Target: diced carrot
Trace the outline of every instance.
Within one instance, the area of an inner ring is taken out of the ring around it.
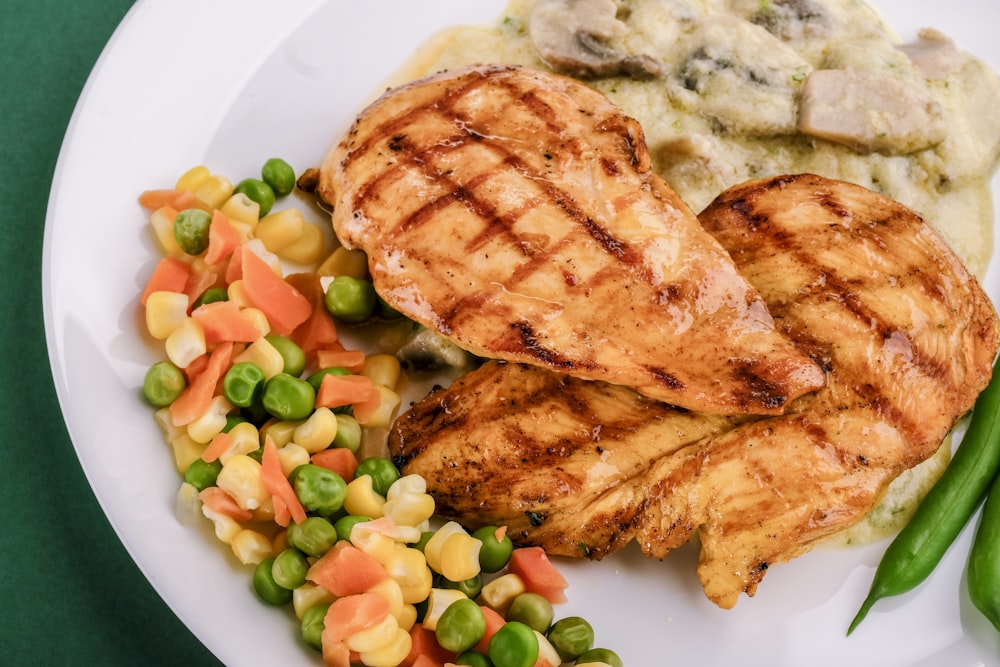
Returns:
[[[140,302],[144,307],[150,294],[156,291],[165,291],[179,293],[183,293],[189,277],[190,271],[189,265],[176,257],[164,257],[156,265],[140,297]]]
[[[232,354],[233,343],[220,343],[210,354],[204,370],[196,376],[192,378],[189,384],[181,394],[169,407],[169,412],[173,426],[183,426],[190,423],[202,415],[208,409],[214,394],[217,383],[229,366]]]
[[[311,462],[315,465],[326,468],[335,472],[343,478],[348,481],[352,480],[358,464],[357,456],[349,449],[342,447],[335,447],[322,450],[311,455]]]
[[[349,596],[361,593],[390,577],[384,567],[372,556],[362,551],[347,541],[339,541],[313,564],[307,572],[307,579],[321,586],[337,597]]]
[[[243,253],[239,248],[231,254],[229,259],[224,276],[226,285],[230,285],[236,281],[242,279],[243,274],[242,269],[242,263]]]
[[[221,488],[217,486],[208,486],[199,493],[199,498],[204,504],[207,507],[214,512],[228,516],[237,521],[249,521],[253,516],[253,512],[240,508],[236,501],[225,491]]]
[[[543,596],[552,604],[561,603],[567,600],[565,593],[568,583],[548,557],[544,550],[538,546],[515,548],[508,565],[508,571],[519,575],[524,582],[527,590]]]
[[[558,667],[554,665],[546,659],[540,656],[536,661],[535,665],[532,667]]]
[[[214,271],[202,271],[192,270],[189,276],[183,291],[188,297],[189,306],[193,304],[206,290],[216,285],[218,282],[219,275]]]
[[[189,384],[199,375],[204,372],[208,364],[209,358],[209,354],[206,353],[197,357],[191,362],[182,371],[185,375],[186,379]]]
[[[382,402],[382,395],[378,388],[372,385],[372,390],[366,399],[353,404],[353,413],[355,418],[362,424],[367,424],[372,416],[379,408]]]
[[[331,409],[342,406],[362,403],[371,399],[373,394],[378,395],[378,390],[367,376],[357,375],[340,375],[326,374],[322,379],[316,398],[316,407],[326,407]]]
[[[439,662],[424,654],[419,654],[416,658],[411,667],[444,667],[445,663]]]
[[[489,643],[493,636],[506,622],[504,618],[500,613],[489,607],[480,605],[486,620],[486,629],[483,637],[474,649],[484,654],[488,652]]]
[[[328,667],[351,667],[352,663],[351,652],[343,641],[335,642],[322,640],[322,653],[324,664]]]
[[[192,311],[191,315],[201,326],[204,332],[206,343],[210,344],[223,341],[228,341],[250,343],[260,338],[261,333],[252,320],[243,314],[236,303],[231,301],[218,301],[201,305]]]
[[[295,328],[308,319],[312,312],[312,306],[306,298],[280,276],[262,259],[244,245],[242,249],[242,263],[243,283],[248,297],[255,307],[264,312],[274,332],[280,335],[289,335]]]
[[[318,275],[313,273],[297,273],[286,276],[286,281],[301,293],[312,305],[312,311],[308,319],[297,327],[292,333],[291,337],[305,353],[307,359],[310,363],[315,361],[317,350],[337,342],[337,331],[335,322],[325,305],[325,295]]]
[[[169,206],[179,211],[192,208],[200,208],[204,207],[192,191],[173,189],[154,189],[142,192],[139,197],[139,204],[148,210],[155,210],[165,206]]]
[[[230,440],[229,433],[221,432],[212,438],[209,444],[203,452],[201,457],[206,463],[211,463],[217,460],[229,448]]]
[[[213,211],[209,229],[209,241],[206,251],[205,260],[208,265],[215,265],[228,257],[241,245],[242,240],[238,231],[231,223],[227,215],[218,210]]]
[[[268,434],[265,438],[261,462],[261,478],[265,488],[272,496],[275,509],[275,522],[284,527],[288,527],[288,517],[298,523],[303,522],[306,518],[306,513],[293,488],[282,470],[280,459],[273,439]],[[279,521],[279,504],[283,515]],[[283,516],[286,509],[288,516]]]
[[[456,654],[441,647],[437,640],[435,632],[426,628],[421,623],[415,623],[410,630],[411,642],[411,650],[402,663],[402,667],[413,667],[419,664],[440,666],[455,661]],[[422,663],[417,663],[421,656],[426,660]]]
[[[364,366],[366,355],[364,351],[356,349],[348,350],[342,348],[342,345],[337,348],[333,348],[321,349],[317,351],[317,364],[319,368],[326,368],[341,367],[356,373],[361,371]]]
[[[390,603],[383,597],[374,593],[361,593],[335,599],[329,607],[324,618],[321,640],[324,662],[330,667],[348,667],[351,663],[351,654],[345,642],[349,637],[382,623],[390,613]]]

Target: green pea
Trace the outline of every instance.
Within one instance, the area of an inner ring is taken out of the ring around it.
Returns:
[[[320,517],[308,517],[301,523],[290,523],[286,535],[289,545],[301,551],[308,556],[322,556],[337,542],[337,533],[335,528],[327,519]]]
[[[296,179],[294,170],[287,162],[280,158],[270,158],[264,164],[261,171],[262,180],[270,186],[276,196],[281,197],[286,196],[292,192],[296,183]]]
[[[244,194],[257,203],[260,207],[260,218],[271,212],[271,207],[274,206],[274,190],[265,182],[257,178],[245,178],[233,187],[233,194]]]
[[[286,604],[292,600],[292,591],[283,587],[276,583],[271,572],[274,558],[263,559],[255,568],[252,578],[252,583],[254,590],[260,599],[269,605],[280,606]]]
[[[321,603],[311,607],[304,612],[301,621],[301,629],[302,637],[306,644],[312,648],[319,651],[323,649],[321,639],[325,624],[325,617],[330,604],[328,603]]]
[[[337,533],[338,539],[348,541],[350,540],[350,536],[354,525],[373,520],[369,517],[358,515],[346,515],[336,520],[333,525]]]
[[[513,552],[513,544],[510,537],[503,531],[501,539],[497,539],[498,527],[490,525],[482,527],[474,532],[473,536],[483,544],[480,553],[480,565],[483,572],[490,573],[498,572],[507,566]]]
[[[269,335],[264,337],[279,353],[282,357],[283,361],[283,372],[296,377],[300,376],[303,372],[305,368],[306,362],[304,351],[294,342],[287,337],[275,335]]]
[[[352,374],[350,370],[340,367],[331,367],[319,370],[313,373],[306,378],[307,382],[318,392],[323,379],[326,375],[343,376]]]
[[[483,579],[480,573],[472,578],[456,582],[448,579],[442,576],[439,587],[447,589],[453,589],[462,591],[468,598],[475,599],[481,592],[483,585]]]
[[[515,597],[505,615],[506,621],[518,621],[543,634],[547,632],[552,624],[554,613],[551,603],[539,594],[527,592]]]
[[[262,463],[263,447],[258,447],[258,448],[248,453],[247,456],[253,459],[259,463]]]
[[[491,638],[488,651],[489,657],[496,667],[533,667],[537,660],[539,651],[538,639],[533,630],[523,623],[514,621],[505,623]]]
[[[440,646],[454,653],[461,653],[467,651],[477,645],[485,635],[486,627],[485,615],[477,603],[471,599],[465,598],[451,603],[439,617],[435,630],[435,635]]]
[[[426,545],[429,541],[436,533],[433,531],[422,531],[419,540],[415,543],[410,546],[417,549],[423,553]]]
[[[495,667],[486,655],[475,651],[466,651],[456,657],[453,664],[461,666],[472,667]]]
[[[400,475],[398,470],[391,460],[380,457],[372,457],[360,462],[355,471],[355,479],[365,475],[371,476],[373,488],[377,493],[383,496],[387,494],[388,489],[395,481],[399,479]]]
[[[187,381],[182,370],[169,361],[160,361],[152,365],[146,372],[143,383],[143,393],[146,399],[153,405],[157,407],[164,407],[170,405],[184,390],[187,386]]]
[[[192,305],[192,310],[196,309],[202,305],[210,303],[226,301],[228,300],[228,291],[224,288],[218,287],[214,287],[208,289],[199,296]]]
[[[358,421],[351,415],[343,414],[336,414],[338,425],[337,431],[332,446],[337,447],[346,448],[353,452],[357,453],[360,447],[362,438],[362,428]]]
[[[184,475],[185,481],[193,485],[199,492],[211,486],[215,486],[218,475],[222,468],[222,463],[218,460],[211,462],[207,462],[200,458],[193,461],[188,467]]]
[[[379,317],[388,320],[395,320],[402,319],[403,315],[378,295],[377,300],[376,311]]]
[[[299,500],[307,511],[328,517],[342,508],[347,492],[347,484],[339,474],[326,468],[312,464],[304,464],[295,469],[292,475],[292,485]]]
[[[262,404],[269,414],[284,420],[297,421],[305,419],[313,412],[315,403],[315,392],[310,384],[306,381],[286,373],[279,373],[268,380],[265,384],[262,399]]]
[[[584,652],[578,656],[576,662],[582,664],[593,662],[602,662],[612,667],[623,667],[623,662],[619,656],[611,650],[604,648],[594,648]]]
[[[592,648],[594,641],[594,632],[592,627],[584,618],[577,616],[571,616],[556,621],[549,630],[547,638],[563,660],[574,660],[578,656]]]
[[[238,362],[229,369],[223,379],[223,394],[228,401],[237,407],[248,408],[260,399],[266,383],[266,378],[262,369],[257,365],[251,362]]]
[[[200,209],[186,209],[179,212],[174,219],[173,228],[173,234],[178,244],[184,252],[190,255],[198,255],[205,251],[208,245],[211,216],[206,212]]]
[[[309,564],[304,554],[294,548],[286,548],[274,557],[272,565],[272,577],[277,584],[284,588],[293,590],[305,584]]]
[[[363,322],[371,318],[375,310],[377,300],[377,296],[371,281],[346,275],[341,275],[334,278],[329,284],[325,293],[325,304],[331,315],[340,320],[351,323]]]

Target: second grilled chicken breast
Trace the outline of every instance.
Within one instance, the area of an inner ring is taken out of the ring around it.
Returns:
[[[641,127],[596,91],[573,79],[520,67],[478,66],[435,75],[388,92],[366,109],[322,164],[318,194],[333,205],[333,226],[344,245],[364,249],[378,294],[395,308],[480,356],[534,364],[579,377],[624,385],[665,402],[701,412],[779,414],[792,399],[824,385],[823,371],[778,333],[761,297],[738,273],[730,258],[665,182],[652,172]]]
[[[932,455],[989,380],[998,342],[998,319],[990,300],[933,228],[908,209],[861,187],[808,175],[749,182],[723,193],[700,217],[762,294],[786,334],[828,371],[828,386],[795,402],[788,414],[763,418],[693,414],[661,405],[626,389],[518,365],[489,363],[429,397],[396,420],[389,447],[404,470],[424,475],[440,513],[472,528],[489,523],[506,524],[519,542],[541,545],[552,554],[600,558],[635,540],[646,554],[661,558],[699,532],[701,547],[698,574],[708,598],[727,609],[744,593],[752,595],[769,567],[805,553],[814,543],[851,525],[871,511],[891,479]]]

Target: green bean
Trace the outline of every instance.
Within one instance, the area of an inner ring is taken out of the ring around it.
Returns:
[[[479,557],[482,571],[489,573],[499,572],[507,565],[513,552],[513,544],[511,539],[503,530],[502,537],[498,539],[498,527],[490,525],[481,527],[473,533],[473,537],[479,540],[482,544]]]
[[[554,616],[553,606],[542,596],[536,593],[527,592],[516,596],[511,603],[505,615],[506,621],[520,621],[534,630],[544,634],[550,629]]]
[[[374,314],[377,303],[377,296],[371,281],[346,275],[341,275],[334,278],[329,284],[325,293],[325,304],[327,309],[333,317],[351,323],[357,323],[366,321]]]
[[[244,194],[259,205],[259,216],[264,217],[270,212],[275,200],[275,193],[271,186],[262,180],[252,178],[248,178],[239,182],[234,189],[234,194],[240,193]]]
[[[292,591],[281,586],[275,582],[272,573],[273,558],[268,558],[263,560],[255,567],[252,579],[253,588],[259,598],[268,604],[278,606],[286,604],[292,600]]]
[[[877,600],[910,591],[927,578],[964,527],[984,496],[1000,464],[1000,373],[994,373],[991,382],[976,400],[968,429],[950,464],[922,501],[910,520],[888,547],[875,573],[869,593],[847,631],[848,636],[859,625]]]
[[[304,351],[297,344],[287,337],[276,335],[268,335],[264,337],[279,353],[283,360],[283,372],[296,377],[300,376],[303,372],[305,368],[306,362]],[[313,388],[318,390],[318,386]]]
[[[295,421],[306,419],[313,411],[315,404],[315,392],[308,382],[292,375],[282,372],[269,379],[265,385],[262,398],[262,404],[269,414],[284,420]]]
[[[262,180],[270,186],[277,197],[283,197],[291,193],[295,186],[296,181],[294,169],[285,161],[280,158],[270,158],[264,164],[261,171]]]
[[[257,365],[251,362],[238,362],[229,369],[223,379],[223,393],[226,399],[235,406],[243,408],[248,408],[260,399],[266,380],[263,370]]]
[[[328,517],[340,510],[347,494],[347,484],[340,475],[333,471],[323,467],[309,463],[297,467],[292,474],[292,484],[297,497],[307,511],[315,513],[321,516]]]
[[[515,621],[505,623],[493,636],[490,641],[488,651],[489,657],[496,667],[533,667],[537,660],[539,651],[538,639],[533,630],[523,623]]]
[[[439,617],[435,630],[435,635],[439,645],[447,650],[457,654],[470,650],[480,642],[485,634],[486,628],[485,614],[476,602],[468,598],[464,598],[451,603]]]
[[[589,622],[578,616],[570,616],[556,621],[548,631],[547,638],[563,660],[567,661],[573,660],[593,647],[594,639],[594,631]]]
[[[211,217],[207,212],[200,209],[186,209],[179,212],[174,219],[173,228],[173,234],[178,244],[185,253],[192,255],[198,255],[207,250]]]
[[[143,394],[150,403],[156,407],[164,407],[170,405],[183,391],[187,387],[187,382],[183,372],[175,365],[168,361],[159,361],[151,366],[146,372],[143,383]]]
[[[321,639],[325,623],[325,617],[330,604],[328,603],[321,603],[309,608],[303,613],[301,621],[301,629],[302,637],[307,645],[317,650],[322,650],[322,643]]]
[[[184,475],[185,481],[193,485],[199,492],[209,487],[216,485],[217,478],[222,468],[222,461],[216,460],[210,463],[203,459],[199,458],[193,461],[186,470]]]
[[[1000,476],[997,476],[989,490],[972,546],[966,575],[969,595],[975,607],[1000,631]]]
[[[623,662],[619,656],[611,650],[604,648],[594,648],[585,652],[576,658],[576,663],[583,664],[594,662],[602,662],[612,667],[623,667]]]
[[[377,493],[383,496],[387,494],[388,489],[400,476],[399,471],[391,461],[385,458],[379,457],[372,457],[360,462],[357,467],[355,473],[355,479],[364,475],[371,475],[373,488]]]

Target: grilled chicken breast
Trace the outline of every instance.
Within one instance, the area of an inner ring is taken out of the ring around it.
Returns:
[[[796,400],[788,414],[768,417],[722,417],[678,411],[624,389],[518,365],[489,363],[446,388],[435,392],[396,420],[389,446],[404,471],[424,474],[441,513],[473,528],[486,523],[507,524],[519,542],[541,545],[552,554],[601,558],[635,539],[646,554],[661,558],[699,531],[701,554],[697,572],[708,598],[725,609],[734,606],[742,592],[752,596],[769,566],[804,553],[817,541],[853,524],[873,508],[891,479],[930,456],[987,383],[998,344],[998,316],[978,284],[932,228],[910,210],[858,186],[806,175],[751,182],[725,192],[699,216],[706,228],[724,244],[743,273],[759,289],[784,333],[828,372],[827,387]]]
[[[779,334],[759,294],[739,275],[729,257],[667,184],[650,170],[650,158],[640,126],[598,92],[571,78],[518,67],[479,66],[436,75],[390,91],[365,110],[320,167],[319,195],[334,206],[332,223],[343,244],[365,250],[376,289],[390,305],[479,356],[529,363],[576,376],[628,386],[660,400],[701,412],[779,414],[790,400],[824,385],[823,372]]]

